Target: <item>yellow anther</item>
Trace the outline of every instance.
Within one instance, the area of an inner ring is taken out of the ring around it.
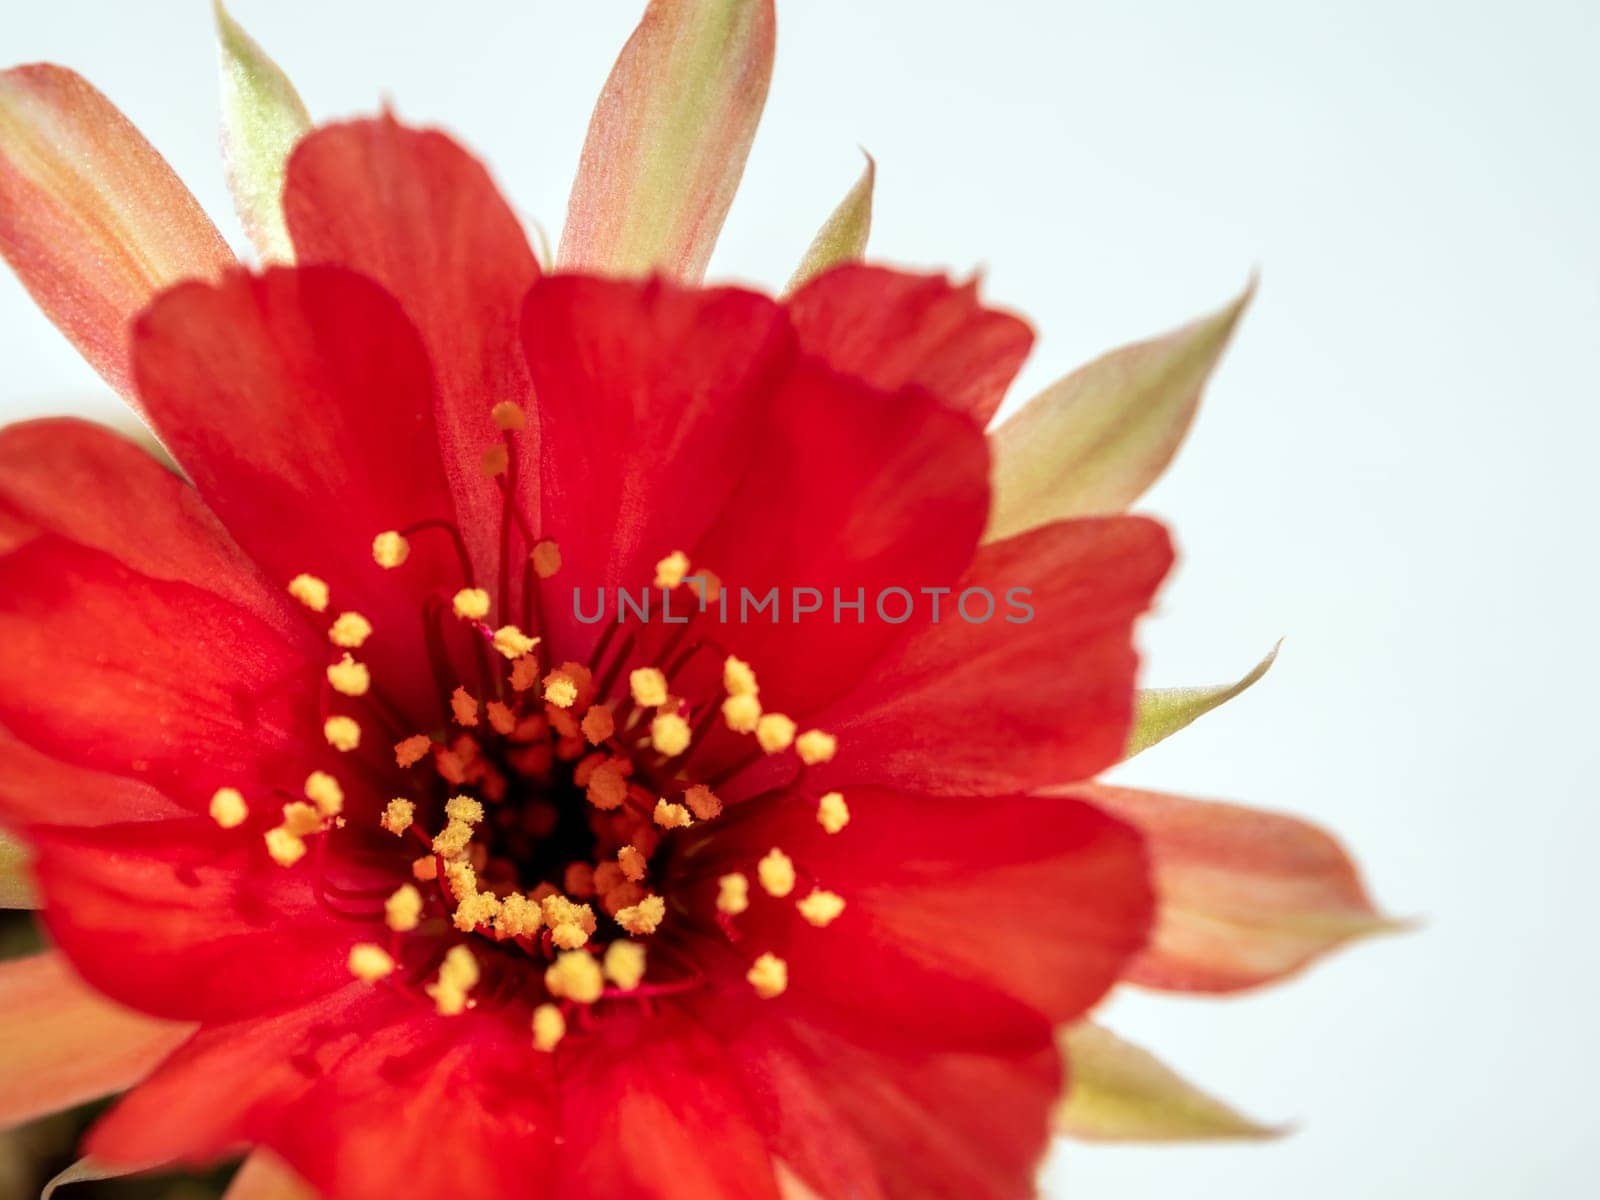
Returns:
[[[647,870],[647,864],[644,854],[635,846],[625,845],[618,852],[617,861],[624,877],[629,881],[638,882],[644,878]]]
[[[730,696],[755,695],[760,691],[755,673],[749,663],[731,655],[726,658],[724,665],[723,680],[725,690]]]
[[[628,933],[636,935],[646,935],[654,933],[664,919],[665,911],[665,901],[660,895],[652,895],[644,898],[636,904],[621,909],[615,915],[615,920]]]
[[[480,463],[480,469],[485,476],[493,478],[505,474],[509,465],[509,457],[505,445],[497,443],[488,448],[482,456]]]
[[[585,950],[561,952],[547,969],[545,975],[545,985],[553,996],[591,1005],[600,998],[604,989],[604,980],[601,968],[592,955]]]
[[[695,818],[704,821],[712,820],[723,811],[722,801],[705,785],[694,785],[687,789],[683,796],[683,801]]]
[[[545,540],[537,543],[533,548],[531,556],[535,572],[540,579],[547,579],[552,577],[559,571],[562,564],[562,557],[558,545],[553,541]]]
[[[700,603],[708,604],[717,600],[722,591],[722,582],[716,574],[704,568],[699,568],[694,575],[689,577],[689,584]]]
[[[592,745],[599,745],[611,737],[615,731],[615,720],[611,709],[604,704],[596,704],[585,714],[580,727],[585,739]]]
[[[408,883],[400,886],[385,902],[385,915],[386,923],[391,930],[398,932],[408,932],[417,928],[423,907],[422,896],[416,887]]]
[[[692,824],[692,818],[687,808],[680,804],[669,802],[664,798],[658,799],[653,815],[656,824],[664,829],[685,828]]]
[[[658,713],[650,723],[651,744],[656,751],[668,757],[674,757],[681,754],[688,749],[691,738],[691,731],[688,722],[681,716],[675,713]]]
[[[456,722],[464,727],[475,727],[478,723],[478,701],[463,687],[459,686],[454,689],[451,698],[452,713]]]
[[[336,778],[326,772],[318,770],[308,775],[304,785],[304,794],[316,807],[319,813],[325,817],[333,817],[339,815],[343,809],[344,797],[342,789]]]
[[[452,917],[453,926],[464,934],[491,925],[500,912],[501,902],[493,893],[475,891],[461,895]]]
[[[374,539],[372,545],[372,553],[375,563],[385,569],[399,568],[407,559],[410,552],[410,545],[406,538],[398,531],[390,530],[378,534]]]
[[[515,730],[517,723],[517,717],[511,708],[501,701],[491,701],[485,707],[486,714],[489,724],[495,731],[503,736],[508,736]]]
[[[606,978],[624,991],[631,991],[637,987],[646,973],[646,949],[644,945],[630,941],[618,940],[612,942],[606,949],[603,960],[603,972]]]
[[[784,960],[771,953],[763,953],[755,961],[746,975],[747,980],[762,999],[772,999],[782,994],[787,989],[788,977],[787,965]]]
[[[415,816],[415,804],[410,800],[402,798],[394,798],[389,801],[380,820],[381,827],[392,834],[401,835],[413,824]]]
[[[819,889],[815,889],[796,904],[797,910],[806,921],[815,927],[822,928],[832,923],[845,909],[845,900],[835,893]]]
[[[387,977],[395,970],[394,959],[381,947],[372,943],[359,943],[351,947],[348,957],[348,969],[352,975],[363,982],[372,983]]]
[[[820,798],[817,811],[817,820],[828,834],[838,834],[850,821],[850,812],[842,794],[838,792],[828,792]]]
[[[320,831],[322,827],[322,817],[316,807],[304,801],[293,801],[283,805],[282,812],[283,819],[282,826],[290,835],[301,838]]]
[[[298,601],[312,611],[320,613],[326,610],[330,599],[330,589],[326,582],[313,575],[303,573],[295,576],[289,583],[287,590]]]
[[[394,752],[397,765],[402,768],[409,768],[422,760],[429,753],[432,743],[427,735],[419,734],[407,738],[395,744]]]
[[[586,787],[586,798],[597,809],[604,811],[615,810],[623,804],[627,793],[627,784],[621,764],[613,759],[600,765],[590,774]]]
[[[819,730],[809,730],[798,737],[795,742],[796,751],[802,762],[808,765],[816,765],[830,761],[835,755],[837,748],[837,739],[832,735]]]
[[[558,949],[567,950],[576,950],[585,946],[588,942],[589,934],[578,925],[567,923],[551,926],[551,941]]]
[[[751,694],[742,694],[729,697],[722,702],[721,711],[726,725],[734,732],[746,734],[756,731],[762,712],[761,706],[758,696]]]
[[[511,401],[500,401],[491,408],[491,418],[498,429],[504,432],[518,431],[525,427],[525,414],[521,406]]]
[[[329,745],[341,752],[351,752],[359,746],[361,738],[361,730],[359,725],[352,717],[337,715],[328,718],[324,723],[323,729],[325,738]]]
[[[438,861],[432,854],[419,857],[412,862],[412,874],[414,879],[420,883],[433,882],[438,878]]]
[[[539,638],[526,635],[516,625],[508,624],[497,629],[493,635],[492,644],[501,655],[509,660],[517,660],[531,654],[539,642]]]
[[[770,895],[779,898],[789,895],[795,886],[796,874],[793,862],[781,849],[773,848],[757,864],[757,875],[763,889]]]
[[[738,915],[749,908],[749,880],[745,875],[738,873],[730,873],[718,877],[719,891],[715,906],[719,911],[730,916]]]
[[[665,675],[658,669],[651,667],[646,667],[632,670],[629,677],[630,692],[635,703],[644,707],[656,707],[666,703],[668,698],[667,681]]]
[[[534,1011],[532,1021],[533,1041],[536,1049],[545,1053],[552,1052],[562,1040],[566,1032],[566,1021],[559,1007],[551,1003],[545,1003],[537,1006]]]
[[[656,563],[654,583],[656,587],[671,589],[679,585],[688,572],[690,565],[689,557],[681,551],[675,551]]]
[[[424,989],[435,1001],[437,1011],[442,1015],[458,1015],[468,1007],[468,994],[479,981],[481,972],[476,959],[465,945],[457,944],[448,951],[440,967],[437,980]]]
[[[279,865],[286,868],[294,865],[306,854],[307,848],[303,839],[280,826],[265,832],[264,839],[269,856]]]
[[[346,696],[357,697],[364,695],[369,691],[371,682],[370,672],[367,666],[354,660],[350,653],[345,653],[340,661],[327,667],[326,676],[331,687],[336,691]]]
[[[348,649],[356,649],[363,645],[372,634],[373,628],[370,622],[358,612],[346,612],[339,615],[329,628],[328,637],[333,644]]]
[[[793,742],[797,726],[794,721],[781,713],[769,713],[760,717],[755,730],[757,741],[763,751],[770,754],[777,753],[787,749]]]
[[[484,808],[480,801],[466,795],[454,795],[447,800],[445,810],[447,818],[453,821],[461,821],[471,825],[476,825],[484,820]]]
[[[465,853],[473,835],[472,826],[462,821],[451,820],[446,826],[432,841],[431,846],[435,854],[443,858],[449,859],[458,857]]]
[[[214,793],[209,806],[209,815],[222,829],[233,829],[242,824],[248,817],[248,807],[241,792],[231,787],[222,787]]]
[[[452,602],[452,610],[459,619],[471,621],[479,621],[485,618],[490,611],[491,603],[489,592],[480,588],[462,588],[453,595]]]
[[[500,910],[495,919],[496,934],[505,938],[529,936],[538,931],[543,922],[541,907],[521,893],[513,893],[502,898]]]
[[[558,708],[565,709],[570,707],[575,703],[578,691],[576,682],[565,672],[556,669],[545,677],[543,695],[545,700]]]

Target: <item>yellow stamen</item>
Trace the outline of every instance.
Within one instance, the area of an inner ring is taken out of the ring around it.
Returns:
[[[318,770],[308,775],[304,785],[304,794],[314,804],[321,815],[325,817],[333,817],[339,815],[343,810],[344,796],[340,784],[331,774]]]
[[[450,820],[461,821],[471,825],[476,825],[484,820],[484,808],[480,801],[466,795],[455,795],[448,799],[445,808],[446,815]]]
[[[361,731],[359,724],[352,717],[337,715],[328,718],[324,724],[324,735],[329,745],[341,752],[349,752],[354,750],[360,745]]]
[[[398,932],[408,932],[417,928],[423,907],[423,901],[420,893],[416,887],[408,883],[400,886],[385,902],[385,915],[386,923],[391,930]]]
[[[666,703],[668,696],[666,677],[659,669],[649,667],[632,670],[629,677],[630,692],[635,703],[644,707],[656,707]]]
[[[762,999],[771,999],[780,995],[786,990],[788,981],[787,963],[772,953],[763,953],[755,961],[746,975],[747,980]]]
[[[547,1053],[552,1052],[564,1037],[566,1032],[566,1021],[559,1007],[550,1003],[537,1005],[533,1014],[532,1025],[534,1045],[537,1050]]]
[[[779,898],[789,895],[795,886],[796,873],[792,860],[780,849],[774,848],[758,862],[757,872],[762,888],[770,895]]]
[[[612,942],[606,949],[603,960],[603,970],[605,977],[624,991],[631,991],[637,987],[646,973],[646,948],[641,944],[629,941],[619,940]]]
[[[654,933],[664,919],[665,911],[665,900],[657,894],[646,897],[637,903],[619,910],[615,915],[615,920],[626,932],[636,935],[646,935]]]
[[[291,835],[301,838],[320,831],[322,827],[322,818],[316,807],[303,801],[293,801],[283,805],[282,811],[283,819],[282,827]]]
[[[835,755],[837,747],[837,739],[832,735],[819,730],[809,730],[799,736],[795,743],[796,752],[804,764],[815,765],[830,761]]]
[[[452,597],[452,609],[455,615],[462,620],[477,621],[484,619],[490,610],[491,602],[488,592],[480,588],[462,588]]]
[[[233,829],[242,824],[248,817],[248,807],[241,792],[231,787],[222,787],[214,793],[209,806],[209,815],[222,829]]]
[[[545,985],[552,995],[585,1004],[591,1004],[599,999],[604,989],[604,980],[601,968],[588,951],[577,950],[561,953],[547,969],[545,975]]]
[[[597,809],[604,811],[615,810],[623,804],[627,793],[627,783],[620,763],[610,760],[600,765],[591,773],[586,786],[586,798]]]
[[[618,852],[617,858],[619,866],[625,878],[633,882],[639,882],[644,878],[647,868],[645,856],[636,846],[625,845]]]
[[[664,829],[685,828],[692,824],[690,813],[683,805],[669,802],[663,798],[658,800],[653,816],[656,824]]]
[[[303,573],[294,577],[289,583],[287,589],[292,596],[310,610],[320,613],[326,610],[330,599],[330,590],[328,584],[318,577]]]
[[[715,904],[719,911],[730,916],[738,915],[749,908],[749,879],[741,873],[730,873],[718,877],[719,893]]]
[[[819,889],[815,889],[797,904],[797,909],[803,918],[812,925],[818,928],[824,928],[837,918],[845,908],[845,900],[835,893]]]
[[[691,732],[688,722],[681,716],[675,713],[658,713],[650,723],[651,744],[656,751],[668,757],[675,757],[683,753],[690,746]]]
[[[769,713],[760,717],[755,730],[757,741],[765,753],[772,754],[781,752],[789,747],[793,741],[797,727],[794,721],[780,713]]]
[[[678,586],[688,572],[690,565],[689,557],[681,551],[675,551],[656,564],[654,583],[656,587],[671,589]]]
[[[367,666],[354,660],[350,653],[345,653],[339,662],[326,667],[326,676],[331,687],[336,691],[346,696],[357,697],[364,695],[369,691],[371,682],[370,672]]]
[[[721,814],[723,807],[721,800],[705,785],[694,785],[687,789],[682,800],[696,818],[703,821],[709,821]]]
[[[540,639],[526,635],[515,625],[508,624],[497,629],[493,635],[492,644],[501,655],[509,660],[516,660],[530,654],[538,644]]]
[[[412,870],[413,878],[422,883],[436,881],[438,874],[438,860],[430,854],[415,859],[412,864]]]
[[[356,612],[346,612],[339,615],[329,628],[328,637],[333,644],[348,649],[356,649],[363,645],[373,632],[372,624],[362,615]]]
[[[395,970],[394,959],[381,947],[372,943],[359,943],[351,947],[348,957],[348,968],[351,974],[363,982],[372,983],[387,977]]]
[[[523,409],[513,401],[501,401],[491,408],[491,418],[498,429],[504,432],[518,431],[525,427],[525,415]]]
[[[381,827],[392,834],[401,835],[413,824],[415,816],[415,804],[410,800],[402,798],[394,798],[389,801],[380,820]]]
[[[451,820],[446,826],[432,841],[431,847],[436,855],[447,859],[457,858],[464,854],[473,836],[472,826],[462,821]]]
[[[829,792],[820,798],[817,813],[817,820],[828,834],[837,834],[849,823],[850,815],[848,807],[842,794],[838,792]]]
[[[506,938],[528,936],[537,932],[543,922],[541,906],[520,893],[513,893],[502,898],[500,910],[495,919],[496,934]]]
[[[435,1001],[437,1011],[442,1015],[459,1015],[468,1005],[468,994],[481,978],[479,965],[469,949],[464,944],[457,944],[448,951],[440,967],[437,981],[424,989]]]
[[[585,739],[592,745],[600,745],[615,733],[615,720],[611,709],[604,704],[597,704],[585,714],[580,727]]]
[[[269,856],[279,865],[286,868],[294,865],[306,854],[307,848],[303,839],[280,826],[265,832],[264,839]]]
[[[576,683],[569,675],[557,669],[545,677],[543,694],[546,701],[560,709],[570,708],[575,702],[578,692]]]
[[[379,533],[373,540],[372,551],[374,561],[383,569],[395,569],[402,565],[409,557],[410,549],[409,543],[405,537],[397,531],[392,530]]]
[[[737,733],[747,734],[756,731],[762,714],[761,705],[757,696],[752,694],[742,694],[729,697],[722,702],[721,711],[725,722],[729,729]]]
[[[394,745],[394,752],[397,765],[402,768],[408,768],[420,761],[430,752],[432,742],[427,735],[419,734],[407,738]]]
[[[729,696],[755,695],[760,691],[754,669],[745,661],[730,655],[725,659],[723,677],[724,687]]]
[[[535,572],[540,579],[548,579],[554,576],[560,569],[562,562],[561,552],[555,541],[545,540],[537,543],[531,552],[531,556]]]

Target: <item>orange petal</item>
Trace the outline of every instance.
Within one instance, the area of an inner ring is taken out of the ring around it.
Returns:
[[[620,55],[593,111],[556,261],[564,269],[637,276],[657,269],[689,282],[700,281],[738,184],[766,96],[772,68],[775,28],[772,0],[653,0]]]
[[[258,1150],[248,1157],[234,1177],[222,1200],[317,1200],[316,1193],[276,1157],[269,1152]]]
[[[59,66],[37,63],[0,72],[0,250],[40,306],[110,384],[124,396],[133,397],[128,368],[128,324],[156,292],[189,276],[215,277],[234,262],[234,256],[198,204],[161,157],[110,102],[77,74]]]
[[[1250,1120],[1183,1079],[1149,1052],[1088,1021],[1058,1030],[1057,1039],[1067,1067],[1068,1089],[1055,1115],[1055,1131],[1080,1140],[1165,1142],[1268,1137],[1280,1132]]]
[[[1151,943],[1124,973],[1124,980],[1152,988],[1202,992],[1229,992],[1282,979],[1353,938],[1402,927],[1376,912],[1348,855],[1330,835],[1299,819],[1228,804],[1101,785],[1084,785],[1067,789],[1137,827],[1146,837],[1158,899],[1158,913]]]
[[[1057,519],[1123,511],[1161,474],[1179,447],[1195,414],[1204,384],[1219,359],[1254,291],[1254,281],[1238,299],[1219,311],[1165,335],[1114,350],[1044,389],[994,432],[991,438],[994,495],[985,540],[1000,539]]]
[[[27,871],[27,852],[25,847],[13,838],[0,833],[0,909],[29,909],[39,907],[35,892]]]
[[[138,1081],[191,1032],[191,1027],[152,1019],[115,1005],[81,983],[59,951],[49,951],[34,956],[0,963],[0,1060],[6,1067],[0,1074],[0,1129],[124,1089]]]

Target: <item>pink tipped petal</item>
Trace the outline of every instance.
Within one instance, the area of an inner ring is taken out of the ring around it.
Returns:
[[[28,872],[28,854],[25,847],[19,842],[0,834],[0,909],[33,909],[39,906],[37,896]]]
[[[0,72],[0,250],[42,309],[118,393],[133,397],[129,365],[129,323],[157,292],[189,276],[216,278],[235,258],[199,205],[157,152],[104,96],[71,70],[40,63]]]
[[[775,22],[772,0],[653,0],[618,58],[591,119],[556,261],[561,268],[605,274],[639,275],[659,270],[691,283],[701,279],[742,174],[767,93],[773,61]]]
[[[820,228],[786,288],[790,293],[821,273],[844,262],[860,260],[864,254],[870,233],[875,175],[875,161],[867,154],[865,167],[859,179]]]
[[[293,263],[295,253],[284,219],[283,192],[289,152],[312,125],[309,113],[289,78],[216,0],[215,6],[221,69],[222,115],[222,142],[228,183],[244,229],[264,262]]]
[[[1123,976],[1128,981],[1156,989],[1196,992],[1230,992],[1278,981],[1353,938],[1401,928],[1376,911],[1349,856],[1331,836],[1299,819],[1223,803],[1100,785],[1083,785],[1067,790],[1134,825],[1146,836],[1159,904],[1151,942]]]
[[[1254,667],[1235,683],[1206,687],[1142,689],[1136,693],[1134,721],[1125,754],[1129,758],[1183,729],[1203,715],[1239,696],[1260,680],[1274,663],[1281,646],[1281,641]]]
[[[1177,451],[1194,416],[1204,386],[1254,291],[1254,280],[1241,296],[1223,309],[1161,337],[1120,348],[1084,366],[1038,394],[995,431],[991,439],[994,462],[994,498],[986,541],[1009,536],[1053,519],[1123,511],[1157,479]]]
[[[269,1151],[257,1150],[248,1157],[232,1180],[222,1200],[317,1200],[316,1194],[295,1174]]]
[[[142,1079],[163,1057],[189,1036],[192,1027],[155,1020],[115,1005],[81,982],[60,952],[52,951],[0,964],[0,1060],[6,1067],[0,1074],[0,1129],[121,1090]]]
[[[1067,1065],[1068,1087],[1055,1115],[1055,1131],[1080,1140],[1163,1142],[1272,1137],[1280,1131],[1256,1123],[1186,1081],[1149,1052],[1090,1022],[1081,1022],[1058,1031],[1058,1043]]]

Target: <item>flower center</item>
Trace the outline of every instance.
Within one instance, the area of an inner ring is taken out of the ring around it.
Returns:
[[[349,953],[352,974],[371,983],[421,990],[447,1016],[488,1002],[531,1004],[534,1042],[547,1051],[599,1004],[635,1003],[700,986],[704,980],[672,930],[699,926],[725,937],[748,962],[747,982],[761,997],[775,997],[787,988],[787,963],[769,950],[752,955],[737,925],[754,901],[787,905],[812,926],[826,927],[846,906],[779,847],[717,876],[714,900],[672,895],[665,879],[675,840],[760,800],[747,797],[727,811],[717,789],[763,757],[793,755],[801,774],[783,790],[800,791],[805,769],[834,758],[835,738],[763,709],[756,669],[680,624],[643,658],[636,631],[610,624],[587,662],[551,662],[540,633],[546,584],[562,570],[560,548],[536,535],[515,496],[516,437],[525,421],[519,406],[500,403],[491,414],[502,436],[483,457],[483,469],[504,494],[497,598],[477,583],[461,531],[443,518],[376,534],[372,558],[383,570],[404,570],[414,537],[447,536],[460,563],[460,588],[425,600],[423,620],[429,667],[441,700],[439,725],[427,730],[406,729],[359,652],[374,630],[363,614],[343,611],[325,629],[332,648],[320,688],[323,729],[329,748],[356,763],[375,726],[387,737],[408,786],[368,820],[347,813],[339,770],[315,771],[262,836],[270,859],[290,869],[315,848],[318,895],[339,915],[388,927],[383,941],[359,941]],[[689,587],[704,602],[721,586],[708,570],[691,577],[689,555],[673,549],[657,563],[653,585],[667,592]],[[380,860],[405,873],[398,886],[352,886],[333,878],[337,866]],[[211,802],[213,819],[230,830],[251,820],[250,805],[238,789],[222,788]],[[326,582],[303,573],[287,589],[311,613],[326,614],[333,598]],[[833,791],[816,799],[816,820],[831,835],[850,819],[843,796]],[[511,570],[520,538],[523,569],[520,610],[512,621]],[[701,753],[715,735],[724,740],[712,753]]]

